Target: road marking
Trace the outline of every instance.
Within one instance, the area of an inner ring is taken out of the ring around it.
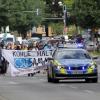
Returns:
[[[13,81],[9,81],[11,82],[8,82],[8,84],[15,85],[20,84],[18,83]]]
[[[45,79],[38,79],[41,81],[45,81]]]
[[[73,89],[77,89],[79,88],[71,85],[61,84],[58,86],[64,87],[68,87]]]
[[[87,93],[95,93],[93,91],[89,90],[83,90]]]
[[[76,89],[79,88],[71,85],[69,85],[69,86],[71,88]]]
[[[64,86],[68,86],[65,84],[60,84],[59,86],[63,87]]]

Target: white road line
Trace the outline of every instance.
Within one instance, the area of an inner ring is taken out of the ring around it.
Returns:
[[[41,81],[46,81],[46,79],[38,79]]]
[[[71,85],[69,85],[69,86],[71,88],[76,89],[79,88]]]
[[[58,85],[62,87],[68,86],[69,85],[63,84]]]
[[[8,84],[15,85],[20,84],[18,83],[13,81],[9,81]]]
[[[61,84],[58,86],[65,87],[66,87],[74,89],[78,89],[79,88],[71,85]]]
[[[89,90],[84,90],[84,92],[89,93],[95,93],[93,91]]]

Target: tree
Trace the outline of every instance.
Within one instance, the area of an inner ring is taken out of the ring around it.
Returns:
[[[75,18],[75,24],[77,24],[77,25],[82,27],[83,28],[91,28],[91,29],[95,28],[100,27],[100,1],[98,0],[75,0],[73,7],[73,14]]]
[[[11,26],[12,24],[13,23],[12,29],[17,29],[19,32],[24,33],[28,30],[32,28],[32,26],[40,24],[43,18],[43,13],[44,5],[42,1],[40,0],[34,1],[36,0],[23,0],[20,2],[20,0],[19,1],[17,0],[16,0],[15,4],[15,8],[14,5],[13,5],[9,7],[13,7],[11,9],[12,13],[11,11],[12,17],[10,17],[10,20],[14,19],[13,20],[13,22],[11,22]],[[37,9],[39,9],[39,12],[36,12]],[[15,10],[12,10],[13,9]]]
[[[56,35],[54,34],[59,35],[63,34],[63,23],[51,23],[50,26],[52,27],[53,31],[53,35]]]
[[[60,4],[57,2],[62,1],[63,3],[63,0],[44,0],[46,4],[46,10],[45,8],[46,16],[49,17],[62,17],[62,7],[58,5]]]
[[[72,5],[73,7],[74,0],[64,0],[64,4],[66,4],[68,12],[69,11],[73,10],[72,9]]]
[[[63,8],[64,4],[65,6],[66,4],[67,10],[68,13],[69,11],[71,16],[71,11],[73,2],[73,0],[44,0],[46,3],[46,7],[45,11],[46,13],[46,17],[50,17],[48,18],[52,17],[50,18],[54,17],[63,18],[64,15]],[[49,20],[51,19],[47,20],[44,22],[49,24],[50,22],[50,26],[52,21],[52,25],[54,28],[54,22],[56,25],[58,28],[60,26],[57,26],[58,25],[60,25],[58,24],[63,22],[63,19],[61,20],[58,19],[52,20],[53,19]],[[66,21],[67,26],[68,25],[72,24],[72,18],[70,15],[70,18],[68,14],[68,17],[66,13],[67,20]],[[62,5],[59,5],[59,2],[62,2]],[[63,31],[63,26],[62,28],[62,33]],[[59,33],[58,31],[57,33]]]
[[[8,24],[9,23],[9,19],[7,18],[9,18],[8,7],[6,5],[8,4],[9,0],[0,0],[0,28],[1,26],[4,27],[5,30],[5,28]]]
[[[21,33],[25,33],[27,30],[31,29],[32,26],[40,24],[42,22],[43,18],[44,10],[43,12],[44,8],[44,2],[41,0],[20,0],[22,1],[18,0],[0,0],[0,11],[2,11],[2,13],[0,13],[0,19],[1,23],[0,24],[1,26],[5,26],[10,25],[10,28],[13,30],[17,30]],[[37,14],[36,10],[39,9],[39,11]]]

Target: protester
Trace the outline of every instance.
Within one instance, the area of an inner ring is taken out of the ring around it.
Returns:
[[[21,50],[21,46],[19,45],[17,45],[15,49],[16,50]]]
[[[34,50],[32,51],[38,50],[35,45],[35,43],[32,47],[32,45],[28,47],[28,50]],[[29,72],[28,77],[32,77],[36,74],[34,73],[30,73]]]
[[[12,44],[10,43],[9,42],[6,46],[7,51],[8,50],[11,50],[12,48]]]
[[[49,43],[47,44],[45,44],[44,49],[45,50],[53,50],[55,48]]]
[[[3,75],[7,72],[7,62],[2,55],[2,51],[3,47],[1,43],[0,45],[0,74],[4,74]]]
[[[42,42],[40,41],[36,43],[36,48],[37,46],[38,50],[43,50],[44,47]]]
[[[28,46],[27,45],[23,45],[22,43],[21,48],[21,50],[28,50]]]
[[[7,71],[7,66],[8,62],[6,60],[6,58],[5,60],[2,56],[1,61],[2,59],[1,64],[2,62],[1,66],[2,64],[1,69],[1,74],[4,74],[4,76]]]

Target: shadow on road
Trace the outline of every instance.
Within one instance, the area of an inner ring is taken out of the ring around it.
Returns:
[[[69,80],[65,80],[63,81],[61,80],[57,83],[51,83],[54,84],[84,84],[82,83],[87,84],[98,84],[100,82],[96,83],[91,82],[87,82],[84,80],[81,81],[79,80],[80,81],[76,80],[78,81],[74,80],[75,81]]]

